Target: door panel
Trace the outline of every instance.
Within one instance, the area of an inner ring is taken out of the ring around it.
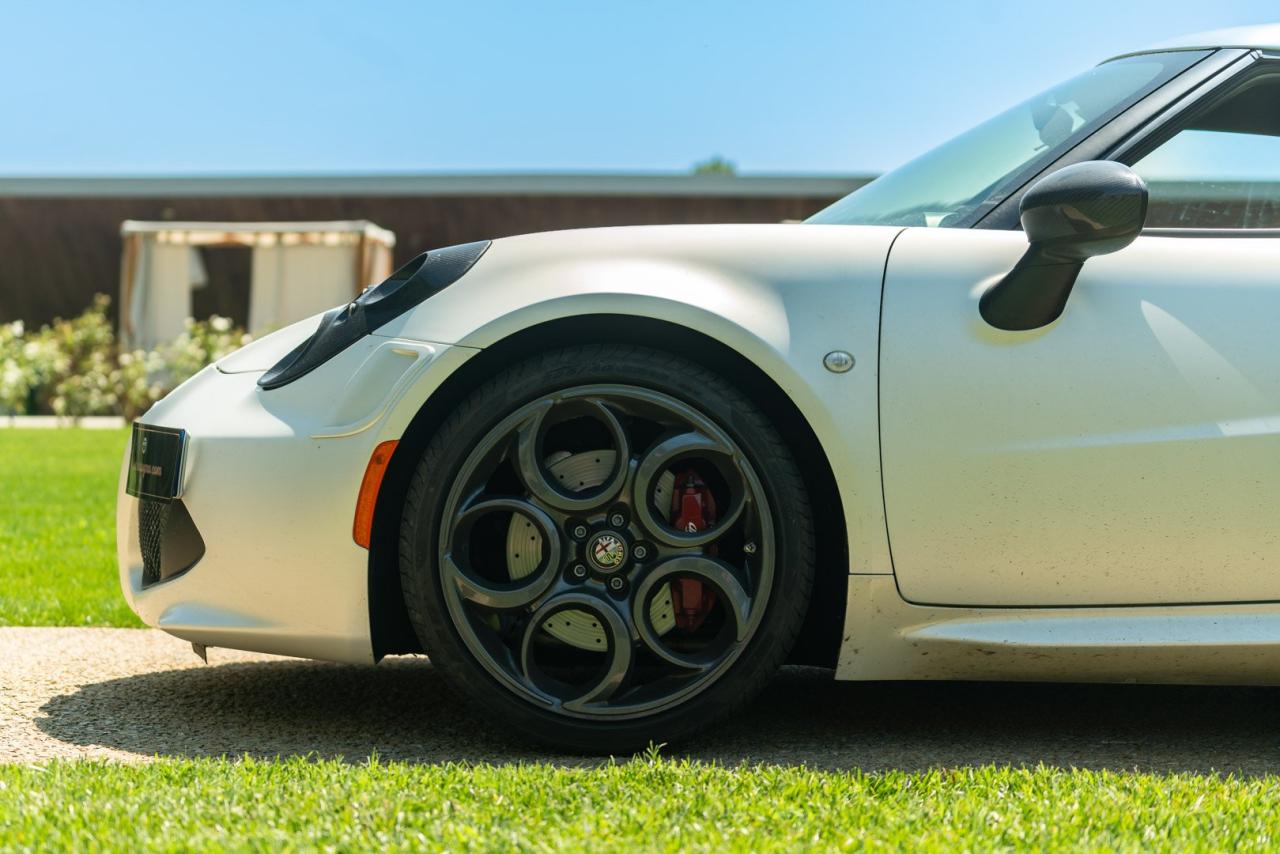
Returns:
[[[912,228],[897,239],[887,268],[881,338],[881,424],[885,501],[894,566],[901,592],[910,601],[956,605],[1040,606],[1280,600],[1280,239],[1143,237],[1120,253],[1087,261],[1062,318],[1044,329],[1020,333],[996,331],[981,321],[976,303],[982,290],[1010,269],[1027,246],[1021,233]]]

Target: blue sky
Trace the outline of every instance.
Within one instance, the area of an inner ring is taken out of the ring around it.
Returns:
[[[1113,53],[1198,30],[1280,19],[1275,0],[1006,2],[1002,0],[863,2],[549,2],[81,3],[0,1],[0,175],[80,174],[335,173],[425,171],[683,171],[715,152],[730,158],[744,173],[853,173],[881,171]]]

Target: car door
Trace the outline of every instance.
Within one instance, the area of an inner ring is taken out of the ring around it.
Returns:
[[[880,358],[880,407],[885,507],[895,573],[904,598],[921,603],[1003,606],[1132,605],[1280,600],[1280,75],[1265,72],[1242,82],[1129,159],[1151,188],[1150,230],[1125,250],[1087,261],[1061,318],[1042,329],[1013,333],[988,327],[977,312],[979,295],[1011,269],[1027,245],[1021,232],[909,229],[895,242],[886,271]]]

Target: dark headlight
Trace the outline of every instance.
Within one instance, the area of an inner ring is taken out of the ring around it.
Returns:
[[[278,388],[299,378],[327,361],[358,340],[407,311],[461,278],[489,247],[491,241],[481,241],[422,253],[397,270],[383,282],[366,290],[351,303],[332,309],[324,315],[316,332],[264,373],[257,385],[266,390]]]

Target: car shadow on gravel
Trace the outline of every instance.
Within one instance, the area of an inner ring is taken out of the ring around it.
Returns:
[[[823,670],[787,667],[753,704],[729,722],[667,754],[730,764],[745,762],[834,769],[903,770],[995,764],[1254,775],[1280,772],[1280,689],[965,683],[837,683]],[[322,756],[361,762],[369,756],[416,762],[487,762],[548,761],[578,765],[601,760],[538,752],[480,722],[450,694],[425,659],[395,659],[372,668],[295,661],[235,663],[144,674],[91,684],[46,702],[37,723],[44,732],[67,743],[105,746],[149,756]]]

